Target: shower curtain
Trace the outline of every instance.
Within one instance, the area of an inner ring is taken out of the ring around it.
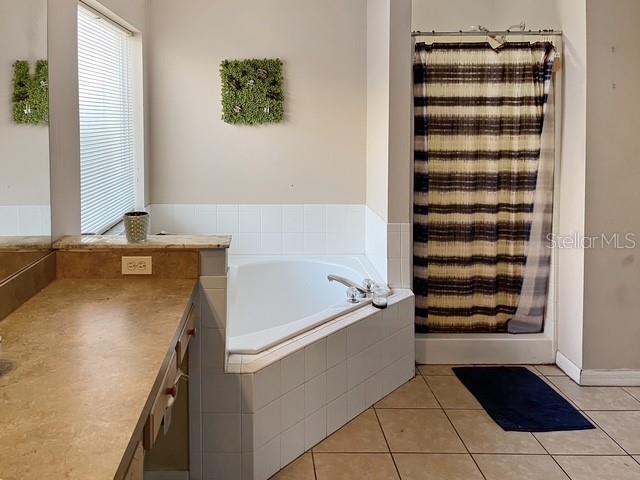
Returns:
[[[539,332],[542,328],[546,301],[551,250],[544,243],[551,226],[553,171],[553,147],[542,143],[553,136],[552,124],[546,117],[555,50],[549,42],[532,43],[505,43],[495,50],[487,43],[416,44],[414,66],[414,291],[416,295],[416,331],[421,332]]]

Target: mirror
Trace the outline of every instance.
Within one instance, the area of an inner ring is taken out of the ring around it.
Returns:
[[[47,48],[47,0],[0,0],[0,106],[0,283],[47,254],[51,247],[49,168]]]

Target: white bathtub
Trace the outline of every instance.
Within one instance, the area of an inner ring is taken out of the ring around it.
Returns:
[[[227,326],[228,330],[227,349],[229,353],[246,354],[256,354],[319,325],[370,303],[366,300],[355,304],[346,302],[346,287],[340,283],[327,281],[327,274],[337,274],[348,278],[360,284],[365,277],[380,281],[378,275],[364,256],[276,256],[230,255],[229,260],[228,319]]]

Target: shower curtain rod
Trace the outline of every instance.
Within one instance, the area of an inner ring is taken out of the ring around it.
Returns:
[[[476,30],[465,31],[459,30],[461,31],[413,31],[410,35],[414,37],[421,36],[499,36],[514,35],[539,36],[547,36],[551,35],[556,36],[562,36],[562,31],[552,30],[528,30],[524,31],[516,30],[492,31]]]

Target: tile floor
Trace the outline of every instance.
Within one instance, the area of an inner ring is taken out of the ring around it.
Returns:
[[[450,366],[418,365],[416,377],[383,399],[274,476],[274,480],[570,480],[640,480],[640,387],[579,387],[553,365],[529,367],[592,420],[598,429],[581,431],[540,433],[506,432],[494,423],[454,375]]]

